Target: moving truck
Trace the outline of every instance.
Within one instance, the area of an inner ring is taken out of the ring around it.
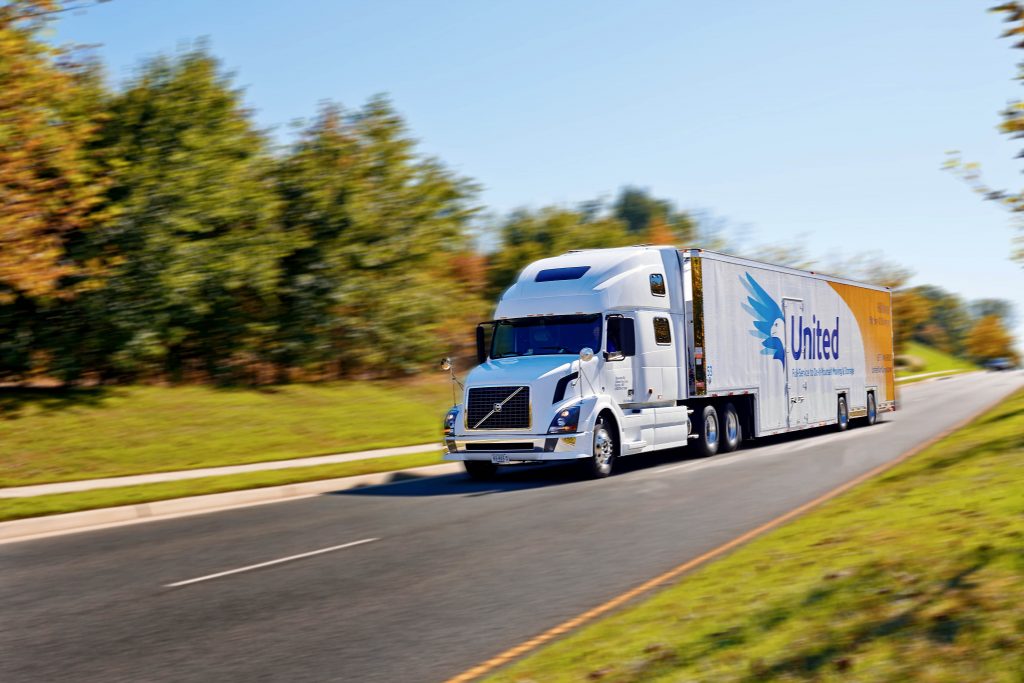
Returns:
[[[734,450],[746,439],[830,425],[843,431],[855,417],[874,425],[880,412],[896,410],[891,295],[887,288],[703,250],[643,245],[625,248],[573,251],[528,265],[498,302],[494,319],[477,327],[477,366],[467,374],[461,401],[443,419],[447,460],[463,461],[472,478],[490,478],[501,464],[576,459],[590,476],[607,477],[619,457],[688,445],[706,456]]]

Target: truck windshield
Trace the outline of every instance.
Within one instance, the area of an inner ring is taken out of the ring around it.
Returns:
[[[491,358],[500,358],[533,355],[569,354],[577,355],[583,347],[590,347],[597,352],[601,347],[602,318],[599,314],[587,315],[549,316],[504,320],[496,322],[491,347]]]

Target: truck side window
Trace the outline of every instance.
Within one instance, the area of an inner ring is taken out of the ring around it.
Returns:
[[[671,344],[671,337],[669,321],[667,318],[661,317],[655,317],[653,321],[654,326],[655,338],[656,343],[660,345],[666,345]]]
[[[649,279],[650,281],[650,288],[652,295],[659,296],[666,296],[666,290],[664,274],[651,274]]]
[[[607,320],[607,360],[616,360],[635,355],[635,334],[634,323],[632,319],[619,316],[610,316]]]

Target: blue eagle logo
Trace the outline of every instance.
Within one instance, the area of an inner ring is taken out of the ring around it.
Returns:
[[[784,323],[783,313],[779,306],[772,298],[756,281],[749,273],[745,273],[746,278],[739,278],[750,295],[742,306],[745,311],[753,317],[754,330],[749,331],[751,335],[761,340],[763,348],[760,353],[764,355],[770,355],[784,365],[785,352],[783,339],[784,335],[783,327]]]

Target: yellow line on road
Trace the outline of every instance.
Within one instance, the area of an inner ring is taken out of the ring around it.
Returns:
[[[781,525],[904,461],[968,424],[982,414],[996,407],[1006,397],[1003,397],[917,446],[905,452],[893,460],[882,464],[859,476],[842,484],[809,502],[803,504],[713,549],[639,585],[612,599],[555,626],[534,637],[499,654],[466,671],[448,679],[445,683],[466,683],[487,674],[521,656],[613,610],[627,602],[727,552],[765,532]]]

